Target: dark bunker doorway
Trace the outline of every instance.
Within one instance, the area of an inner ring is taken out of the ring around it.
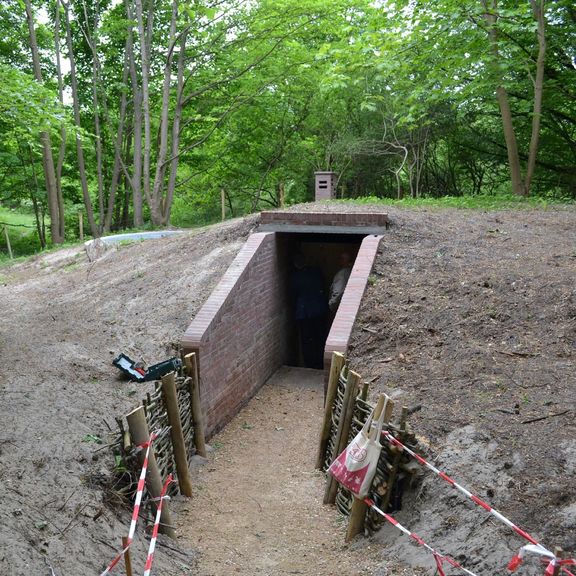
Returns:
[[[332,285],[338,273],[345,267],[352,269],[365,234],[312,233],[308,232],[296,233],[285,233],[277,232],[282,250],[287,281],[288,331],[288,346],[286,362],[288,366],[304,367],[322,370],[325,343],[337,310],[339,301],[331,309],[329,302]],[[349,264],[344,265],[347,259]]]

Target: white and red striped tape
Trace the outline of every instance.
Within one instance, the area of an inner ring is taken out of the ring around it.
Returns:
[[[153,562],[155,549],[163,504],[165,499],[169,498],[166,494],[168,487],[173,481],[173,477],[170,473],[164,484],[160,496],[154,525],[147,558],[145,566],[144,576],[150,576],[152,566]]]
[[[570,572],[564,566],[571,563],[555,558],[554,554],[539,543],[532,536],[512,522],[495,509],[481,499],[470,492],[445,473],[441,471],[427,461],[402,443],[388,431],[382,431],[382,435],[393,445],[408,453],[422,465],[432,471],[462,493],[476,504],[486,510],[493,516],[512,529],[519,535],[528,541],[536,548],[541,551],[540,553],[553,559],[554,565],[561,565],[564,572],[570,576],[575,576]],[[510,564],[512,564],[516,557],[514,557]]]
[[[144,460],[137,487],[137,491],[135,501],[126,547],[121,551],[101,574],[100,576],[105,576],[113,569],[128,550],[133,540],[136,528],[137,521],[139,517],[140,506],[145,486],[145,481],[148,465],[150,452],[153,441],[159,435],[156,433],[152,433],[149,440],[138,447],[142,449],[146,449]]]
[[[457,561],[450,557],[440,553],[430,546],[420,537],[403,526],[394,518],[376,506],[373,500],[365,497],[364,501],[368,506],[383,517],[398,529],[413,539],[421,546],[427,549],[433,555],[437,568],[439,576],[445,576],[443,565],[445,562],[467,574],[470,576],[476,576],[474,573],[460,565]]]
[[[545,576],[552,576],[557,565],[563,570],[569,573],[564,566],[571,565],[576,565],[576,559],[562,559],[555,557],[555,555],[540,545],[529,544],[522,547],[517,555],[514,556],[508,565],[508,570],[512,572],[516,570],[522,563],[526,553],[533,553],[549,559],[548,564],[545,572]]]

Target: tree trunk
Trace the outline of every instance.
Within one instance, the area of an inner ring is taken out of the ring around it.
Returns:
[[[33,184],[30,188],[30,198],[32,202],[36,227],[40,243],[41,249],[46,249],[46,244],[45,231],[43,225],[43,216],[41,211],[41,207],[38,202],[37,193],[39,190],[39,185],[35,167],[34,158],[30,144],[28,144],[27,148],[30,165],[32,173]],[[25,173],[26,170],[26,165],[24,159],[24,151],[19,141],[18,146],[20,153],[21,164]]]
[[[144,124],[143,176],[143,181],[144,195],[150,207],[152,221],[154,225],[161,225],[161,217],[158,208],[152,200],[150,186],[151,158],[151,123],[149,93],[149,77],[150,63],[149,40],[147,37],[147,33],[144,28],[142,0],[135,0],[136,16],[140,43],[141,59],[142,93],[142,105]],[[151,22],[153,15],[150,10],[148,13],[148,24],[147,29],[150,30]]]
[[[133,222],[135,227],[142,227],[144,223],[143,218],[142,175],[142,94],[138,82],[133,43],[133,32],[131,24],[129,27],[126,47],[129,63],[129,67],[133,98],[133,138],[134,142],[133,159],[132,184],[133,206],[134,213]],[[126,7],[128,19],[133,21],[133,13],[131,4],[131,0],[126,0]]]
[[[169,113],[171,78],[173,57],[175,45],[174,39],[176,30],[176,22],[178,10],[177,0],[173,0],[168,43],[168,50],[164,72],[164,78],[163,82],[161,114],[159,130],[159,146],[156,161],[156,169],[153,187],[151,195],[154,206],[160,215],[162,224],[164,224],[163,189],[165,169],[165,163],[168,147]]]
[[[84,153],[80,134],[76,134],[76,144],[79,175],[87,217],[91,233],[94,238],[99,236],[98,228],[95,221],[88,186],[84,158]],[[76,74],[75,59],[73,49],[69,13],[68,6],[65,4],[65,20],[67,44],[69,54],[70,74],[75,125],[79,128],[81,127],[80,112],[80,107],[78,93],[78,87]]]
[[[534,17],[537,23],[538,54],[536,64],[536,70],[534,82],[534,102],[532,124],[532,128],[525,182],[526,193],[529,192],[535,169],[539,140],[542,105],[545,64],[546,43],[545,30],[546,23],[545,16],[545,0],[531,0],[531,5]]]
[[[179,148],[180,132],[180,125],[183,107],[184,74],[187,31],[183,31],[180,40],[180,51],[178,59],[177,76],[177,90],[171,140],[171,154],[169,178],[163,210],[163,221],[164,225],[170,224],[171,209],[175,191],[179,158],[178,152]]]
[[[114,162],[111,181],[104,227],[105,231],[110,231],[116,198],[116,192],[120,179],[122,156],[122,146],[124,135],[124,129],[127,103],[126,92],[122,91],[119,114],[118,126],[116,138]],[[128,56],[126,51],[123,70],[123,86],[127,84],[128,70]]]
[[[58,200],[58,194],[50,134],[47,132],[41,132],[40,137],[43,154],[43,166],[48,203],[51,222],[51,239],[54,244],[58,244],[63,243],[64,239],[63,232],[63,224],[60,220],[61,213]],[[40,64],[39,53],[36,37],[32,9],[30,0],[24,0],[28,27],[31,52],[35,79],[42,84],[42,76]]]
[[[64,225],[65,221],[63,196],[61,182],[62,170],[65,157],[67,136],[65,127],[63,124],[60,131],[60,144],[58,157],[55,176],[56,180],[59,214],[59,231],[63,239],[65,235]],[[60,0],[56,0],[55,13],[55,25],[54,29],[55,43],[56,69],[57,75],[59,102],[64,107],[64,85],[61,66],[60,43]]]
[[[514,194],[524,196],[528,193],[527,192],[522,176],[518,147],[514,129],[512,115],[506,90],[502,83],[502,78],[498,71],[498,84],[496,88],[496,95],[500,110],[508,158],[512,189]],[[484,17],[488,25],[488,34],[491,48],[495,63],[500,59],[498,33],[495,26],[498,18],[496,11],[498,6],[498,0],[491,0],[490,6],[488,6],[488,0],[481,0],[485,11]]]

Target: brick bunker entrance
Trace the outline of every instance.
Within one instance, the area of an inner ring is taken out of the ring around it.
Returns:
[[[327,292],[338,267],[339,255],[347,251],[354,259],[351,275],[337,310],[328,318],[331,323],[324,345],[324,367],[329,367],[332,351],[346,352],[351,332],[377,251],[388,221],[385,213],[353,213],[270,211],[262,213],[259,230],[250,236],[211,295],[188,327],[182,339],[182,353],[197,352],[201,384],[201,398],[207,436],[211,435],[225,425],[256,392],[277,369],[284,365],[302,366],[302,350],[298,343],[293,299],[290,287],[295,253],[301,253],[307,261],[321,270]]]

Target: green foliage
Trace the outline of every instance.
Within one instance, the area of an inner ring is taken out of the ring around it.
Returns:
[[[507,88],[523,163],[531,136],[537,37],[529,1],[500,0],[494,28],[499,36],[497,57],[489,41],[489,28],[479,0],[440,0],[436,2],[344,0],[263,0],[219,3],[179,0],[167,102],[163,102],[164,67],[167,60],[172,0],[156,0],[150,40],[151,178],[155,178],[163,106],[170,124],[181,110],[180,136],[171,223],[177,226],[197,226],[221,220],[220,193],[225,191],[227,218],[279,205],[282,195],[286,205],[313,199],[313,171],[331,169],[339,174],[338,196],[345,198],[424,198],[423,203],[470,207],[545,205],[576,197],[576,69],[576,26],[571,1],[546,2],[547,55],[540,146],[531,200],[520,202],[509,196],[508,161],[495,91],[498,84]],[[47,17],[35,22],[44,85],[32,79],[27,22],[19,0],[6,0],[0,9],[0,205],[30,210],[34,204],[41,220],[49,210],[39,133],[50,132],[55,166],[62,138],[66,138],[60,182],[65,208],[65,240],[78,240],[78,209],[84,209],[75,139],[78,132],[83,142],[89,196],[97,226],[104,230],[117,150],[123,153],[110,226],[113,231],[134,226],[133,187],[137,93],[142,85],[142,59],[131,1],[88,3],[77,0],[68,2],[80,102],[80,129],[71,126],[70,77],[64,74],[65,105],[58,103],[55,40],[65,59],[64,8],[60,13],[60,30],[56,29],[54,3],[44,4]],[[167,158],[160,178],[163,191],[169,186],[172,133],[169,129]],[[27,240],[14,233],[14,244],[23,252],[37,249],[32,233]],[[180,50],[185,56],[181,91],[176,84]],[[134,53],[134,79],[125,68],[130,42]],[[149,224],[152,204],[144,200],[144,219]],[[125,118],[121,113],[121,99],[126,98]],[[98,120],[101,138],[95,137]]]

